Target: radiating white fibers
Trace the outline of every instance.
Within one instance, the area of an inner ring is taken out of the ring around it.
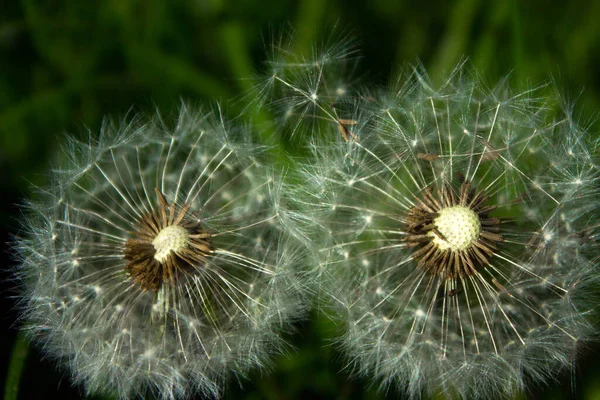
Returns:
[[[392,89],[373,92],[356,102],[359,130],[350,140],[312,139],[312,158],[299,169],[299,180],[306,184],[287,194],[295,201],[296,220],[321,258],[315,271],[329,300],[332,316],[345,325],[345,336],[339,340],[353,372],[399,388],[413,398],[441,393],[449,397],[486,398],[513,394],[531,382],[545,382],[572,365],[579,348],[594,331],[586,317],[599,305],[593,291],[598,282],[598,252],[588,233],[599,207],[600,172],[589,133],[575,123],[558,95],[547,95],[550,86],[517,91],[510,90],[505,81],[488,90],[479,78],[461,64],[443,84],[435,87],[419,67]],[[334,138],[336,129],[332,126],[329,138]]]
[[[70,138],[63,152],[67,159],[53,173],[51,186],[39,189],[39,197],[28,204],[22,234],[17,244],[21,256],[22,306],[26,329],[47,355],[67,364],[74,381],[82,383],[88,393],[115,393],[122,399],[149,396],[166,399],[181,398],[196,393],[218,398],[225,380],[232,375],[243,376],[249,368],[267,365],[269,356],[286,348],[279,334],[289,321],[300,316],[304,304],[292,266],[300,257],[300,249],[283,231],[279,223],[280,178],[268,164],[264,149],[251,142],[252,133],[246,128],[228,126],[220,117],[183,106],[172,128],[158,117],[144,122],[139,118],[119,126],[106,122],[98,138],[83,143]]]
[[[344,34],[334,35],[309,56],[294,53],[286,35],[271,44],[272,56],[245,109],[232,124],[225,121],[219,112],[207,114],[183,105],[174,124],[163,122],[160,116],[115,124],[108,122],[86,142],[68,139],[62,163],[51,173],[52,182],[24,207],[21,232],[13,245],[19,256],[20,303],[24,327],[48,356],[59,360],[88,393],[116,394],[122,398],[147,397],[170,399],[193,396],[219,397],[228,376],[242,377],[250,368],[266,366],[270,355],[286,348],[279,334],[308,308],[307,296],[345,330],[337,342],[353,372],[404,392],[408,397],[487,398],[511,397],[531,383],[546,383],[576,364],[576,356],[595,333],[599,306],[600,190],[599,144],[577,120],[552,85],[512,90],[506,80],[490,88],[463,63],[441,84],[435,86],[419,65],[388,88],[360,85],[353,77],[358,62],[354,44]],[[258,132],[239,121],[258,109]],[[278,149],[257,145],[252,137],[283,145]]]

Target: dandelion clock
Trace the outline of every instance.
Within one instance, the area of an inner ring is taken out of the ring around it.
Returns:
[[[531,384],[548,381],[570,366],[593,330],[587,315],[597,306],[597,248],[588,233],[598,209],[599,167],[592,154],[589,134],[577,125],[557,95],[546,96],[552,87],[513,92],[503,83],[489,89],[462,65],[444,84],[436,87],[418,68],[400,87],[367,95],[355,114],[361,117],[351,138],[312,142],[313,160],[299,169],[303,186],[294,192],[299,223],[306,219],[305,231],[311,233],[320,261],[316,270],[334,316],[343,323],[345,333],[339,342],[355,372],[399,389],[412,398],[442,394],[450,398],[489,398],[512,395]]]
[[[121,398],[152,396],[165,399],[182,398],[195,393],[210,397],[219,397],[224,380],[232,375],[240,377],[252,367],[265,366],[268,355],[282,350],[283,343],[277,334],[302,308],[291,267],[299,253],[279,227],[279,185],[277,176],[266,164],[264,150],[251,142],[251,131],[226,125],[219,117],[194,111],[184,106],[172,128],[156,117],[144,124],[137,120],[117,127],[106,122],[98,138],[83,142],[70,139],[64,151],[65,161],[53,172],[51,186],[39,189],[39,197],[27,204],[22,231],[16,247],[20,250],[23,318],[33,340],[41,345],[45,354],[66,364],[75,382],[81,383],[88,393],[115,393]]]

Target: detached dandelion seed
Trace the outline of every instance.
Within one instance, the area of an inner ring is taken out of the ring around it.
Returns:
[[[358,105],[364,118],[360,141],[313,142],[313,160],[301,168],[301,180],[307,184],[290,194],[303,221],[322,260],[315,272],[320,278],[334,314],[345,324],[346,334],[340,341],[356,373],[396,386],[413,398],[441,393],[448,397],[479,398],[509,397],[532,382],[545,382],[571,365],[581,345],[594,331],[586,318],[598,304],[592,288],[597,287],[597,249],[581,238],[596,223],[591,217],[599,208],[597,189],[600,179],[599,166],[591,151],[589,134],[573,122],[571,114],[563,109],[556,112],[555,98],[542,96],[537,88],[513,94],[504,83],[487,91],[479,80],[460,65],[443,86],[434,89],[426,76],[418,70],[396,90],[374,96],[375,101]]]
[[[337,135],[327,139],[333,139],[337,136],[347,142],[350,137],[357,139],[360,126],[356,126],[359,118],[353,113],[358,109],[354,107],[356,92],[355,72],[357,57],[356,45],[349,36],[342,33],[337,35],[333,33],[325,40],[320,49],[316,49],[309,55],[299,55],[291,51],[293,41],[280,39],[272,44],[273,53],[267,63],[267,74],[257,85],[258,105],[268,104],[279,118],[276,128],[278,134],[302,146],[306,143],[306,139],[331,134],[329,129],[332,125],[338,129]]]
[[[243,376],[249,368],[265,366],[269,354],[283,350],[283,344],[277,333],[303,309],[298,286],[291,269],[298,252],[292,241],[286,240],[278,220],[278,177],[264,164],[265,152],[249,140],[251,133],[244,128],[232,128],[210,114],[202,115],[183,106],[176,125],[171,129],[157,118],[144,125],[133,122],[118,128],[106,123],[97,141],[85,143],[70,139],[65,150],[68,161],[55,172],[53,185],[40,191],[41,200],[27,204],[30,212],[23,224],[25,232],[17,242],[22,262],[21,277],[23,282],[22,307],[27,329],[47,354],[67,364],[75,382],[82,383],[88,393],[116,393],[121,399],[149,395],[164,399],[181,398],[196,393],[218,398],[225,380],[232,375]]]

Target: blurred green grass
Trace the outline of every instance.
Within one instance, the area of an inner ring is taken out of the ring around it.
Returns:
[[[418,2],[378,0],[363,1],[281,0],[201,0],[182,2],[155,0],[106,0],[98,3],[76,0],[25,0],[3,3],[0,10],[0,138],[1,204],[2,244],[18,230],[16,203],[29,194],[29,185],[45,183],[44,173],[58,146],[57,138],[64,132],[86,135],[86,129],[96,132],[106,114],[118,119],[128,112],[174,111],[182,98],[203,104],[220,100],[225,111],[233,115],[242,110],[252,88],[252,76],[260,72],[268,50],[269,36],[294,29],[296,51],[310,53],[313,44],[333,29],[349,32],[359,40],[363,58],[358,75],[366,82],[383,85],[401,68],[420,59],[434,79],[441,79],[461,58],[468,57],[489,83],[507,75],[518,85],[554,80],[570,101],[577,101],[578,118],[594,132],[599,132],[595,119],[600,108],[600,2],[579,0],[566,3],[466,0]],[[316,315],[300,326],[292,339],[299,352],[277,358],[272,374],[254,375],[239,388],[232,383],[226,398],[264,399],[304,398],[373,399],[386,397],[366,380],[349,378],[335,349],[329,346],[335,328],[325,319]],[[1,345],[2,356],[1,376],[11,377],[5,387],[6,399],[33,398],[55,392],[64,398],[78,398],[79,394],[61,374],[35,350],[29,351],[17,337],[14,289],[10,276],[14,264],[8,246],[2,253],[4,268],[2,272],[3,291]],[[528,397],[551,399],[573,398],[600,399],[600,386],[596,380],[600,367],[594,359],[599,353],[592,348],[584,356],[576,376],[564,376],[553,387],[534,390]],[[262,123],[269,124],[269,114],[264,112],[256,117]]]

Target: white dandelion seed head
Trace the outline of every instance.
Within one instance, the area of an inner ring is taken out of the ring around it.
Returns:
[[[70,139],[65,147],[66,162],[54,172],[51,187],[40,190],[40,199],[28,205],[30,212],[23,223],[25,233],[17,241],[21,261],[22,305],[26,328],[47,354],[67,364],[75,382],[82,383],[88,393],[116,393],[121,399],[147,395],[163,399],[182,398],[197,392],[209,397],[219,397],[224,381],[231,375],[243,376],[249,368],[267,365],[269,353],[281,351],[284,344],[277,333],[305,307],[292,268],[299,256],[299,247],[284,235],[277,215],[278,177],[264,164],[265,150],[250,142],[251,132],[224,125],[221,119],[183,107],[173,127],[155,118],[143,124],[138,120],[117,127],[106,122],[97,140],[81,142]]]
[[[364,107],[360,114],[370,121],[358,141],[314,145],[313,158],[298,171],[305,187],[290,194],[309,221],[314,221],[312,239],[320,257],[318,272],[324,292],[328,292],[332,311],[344,324],[347,333],[339,340],[356,373],[378,379],[384,385],[396,385],[412,398],[443,392],[447,397],[480,398],[512,395],[532,381],[546,381],[563,368],[571,366],[580,345],[593,331],[587,318],[598,302],[589,292],[599,281],[593,270],[598,262],[598,250],[590,239],[598,210],[598,163],[591,154],[590,136],[574,124],[568,110],[552,111],[553,99],[544,98],[536,88],[514,93],[504,83],[487,90],[479,78],[460,65],[443,85],[436,88],[418,68],[401,86],[357,107]]]

